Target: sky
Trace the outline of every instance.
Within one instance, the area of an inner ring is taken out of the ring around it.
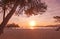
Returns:
[[[41,26],[52,25],[56,24],[54,21],[53,16],[60,16],[60,0],[42,0],[43,3],[45,1],[48,7],[47,6],[47,11],[45,12],[43,13],[45,14],[33,16],[29,17],[27,17],[24,15],[17,16],[13,15],[8,23],[15,23],[21,26],[22,27],[23,26],[24,27],[29,26],[29,22],[31,21],[35,21],[37,26]],[[0,22],[2,22],[2,14],[0,14]]]

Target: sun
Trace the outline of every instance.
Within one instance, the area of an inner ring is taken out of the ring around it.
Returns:
[[[30,27],[32,27],[36,26],[36,22],[34,21],[30,21],[29,24]]]

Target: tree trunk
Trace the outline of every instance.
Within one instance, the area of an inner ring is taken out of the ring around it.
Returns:
[[[6,9],[4,4],[3,9],[3,21],[5,18],[5,9]]]
[[[8,15],[7,13],[7,15],[2,22],[0,26],[0,36],[3,32],[3,30],[5,26],[8,22],[10,18],[11,18],[15,11],[18,5],[18,4],[17,0],[16,3],[15,3],[13,8],[12,9],[9,13]]]

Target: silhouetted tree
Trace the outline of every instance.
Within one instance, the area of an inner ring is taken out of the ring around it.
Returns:
[[[60,16],[54,16],[54,20],[55,18],[57,23],[58,21],[60,24]]]
[[[60,23],[60,16],[55,16],[52,18],[56,19],[55,23],[56,22]],[[55,30],[58,31],[59,31],[60,27],[59,27]]]
[[[41,3],[41,0],[0,0],[0,7],[2,10],[3,12],[4,10],[3,16],[3,20],[0,26],[0,35],[2,33],[5,26],[8,22],[10,18],[11,18],[14,13],[18,15],[20,14],[26,14],[28,16],[40,14],[46,11],[47,9],[47,7],[45,3]],[[6,15],[4,14],[9,13]],[[23,12],[24,10],[24,13]]]
[[[6,24],[8,25],[6,27],[10,28],[11,27],[19,27],[19,25],[14,23],[10,24]]]

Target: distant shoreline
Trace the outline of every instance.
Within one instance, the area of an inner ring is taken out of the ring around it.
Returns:
[[[32,27],[35,29],[57,29],[59,27]],[[30,28],[26,28],[14,27],[9,27],[11,28],[5,27],[5,29],[32,29]]]

